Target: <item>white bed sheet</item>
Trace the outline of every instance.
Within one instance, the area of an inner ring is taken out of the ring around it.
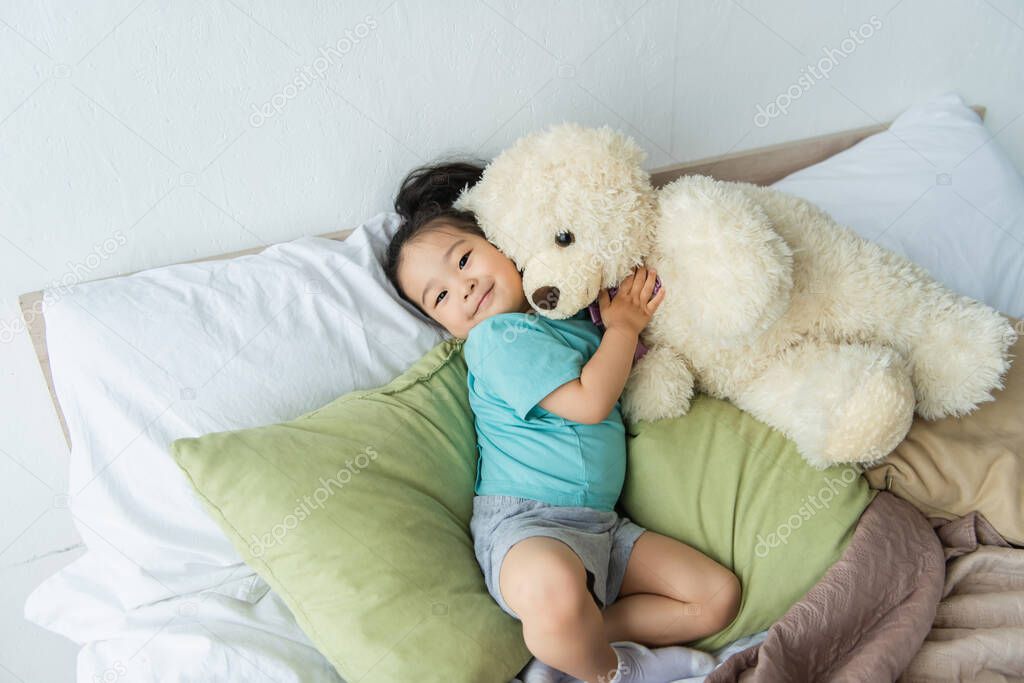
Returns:
[[[54,625],[52,629],[83,646],[78,653],[76,679],[81,683],[100,681],[207,683],[211,681],[273,681],[277,683],[337,683],[343,680],[306,637],[281,599],[271,590],[255,603],[214,592],[182,596],[125,611],[105,581],[96,581],[94,573],[70,572],[53,576],[45,596],[33,595],[33,619]]]

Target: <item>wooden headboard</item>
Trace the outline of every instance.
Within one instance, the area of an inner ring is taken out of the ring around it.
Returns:
[[[663,186],[684,175],[707,175],[723,180],[744,181],[766,186],[796,171],[824,160],[854,145],[865,138],[889,128],[890,122],[699,160],[657,169],[650,173],[654,187]],[[20,307],[67,443],[71,446],[70,437],[64,416],[54,390],[45,337],[45,322],[42,312],[42,290],[24,294],[19,297]],[[266,246],[253,248],[192,260],[185,263],[227,259],[261,252]],[[349,229],[317,235],[329,239],[344,240],[352,230]],[[984,119],[986,111],[984,106],[972,106],[974,110]],[[121,277],[130,273],[108,277]]]

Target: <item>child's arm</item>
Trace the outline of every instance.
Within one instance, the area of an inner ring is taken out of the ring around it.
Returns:
[[[639,268],[623,281],[614,299],[609,300],[607,290],[602,290],[599,297],[601,316],[606,328],[598,349],[584,367],[579,378],[563,384],[538,403],[543,408],[568,420],[588,424],[596,424],[607,418],[622,393],[630,372],[639,334],[663,300],[665,287],[661,288],[656,296],[651,298],[656,278],[654,269]]]

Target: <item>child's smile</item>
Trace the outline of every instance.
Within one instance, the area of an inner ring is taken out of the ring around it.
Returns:
[[[491,295],[493,291],[493,284],[484,294],[481,298],[477,305],[476,309],[476,313],[479,313],[480,310],[485,309],[487,305],[491,299]]]

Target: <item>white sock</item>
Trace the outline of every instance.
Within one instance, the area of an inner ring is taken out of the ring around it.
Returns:
[[[670,683],[679,679],[707,674],[715,668],[717,661],[712,655],[702,651],[681,646],[669,646],[650,649],[638,643],[630,641],[619,641],[611,644],[618,659],[618,667],[615,674],[607,683]]]
[[[520,678],[523,683],[560,683],[566,678],[570,678],[567,674],[553,667],[534,657],[520,673]]]

